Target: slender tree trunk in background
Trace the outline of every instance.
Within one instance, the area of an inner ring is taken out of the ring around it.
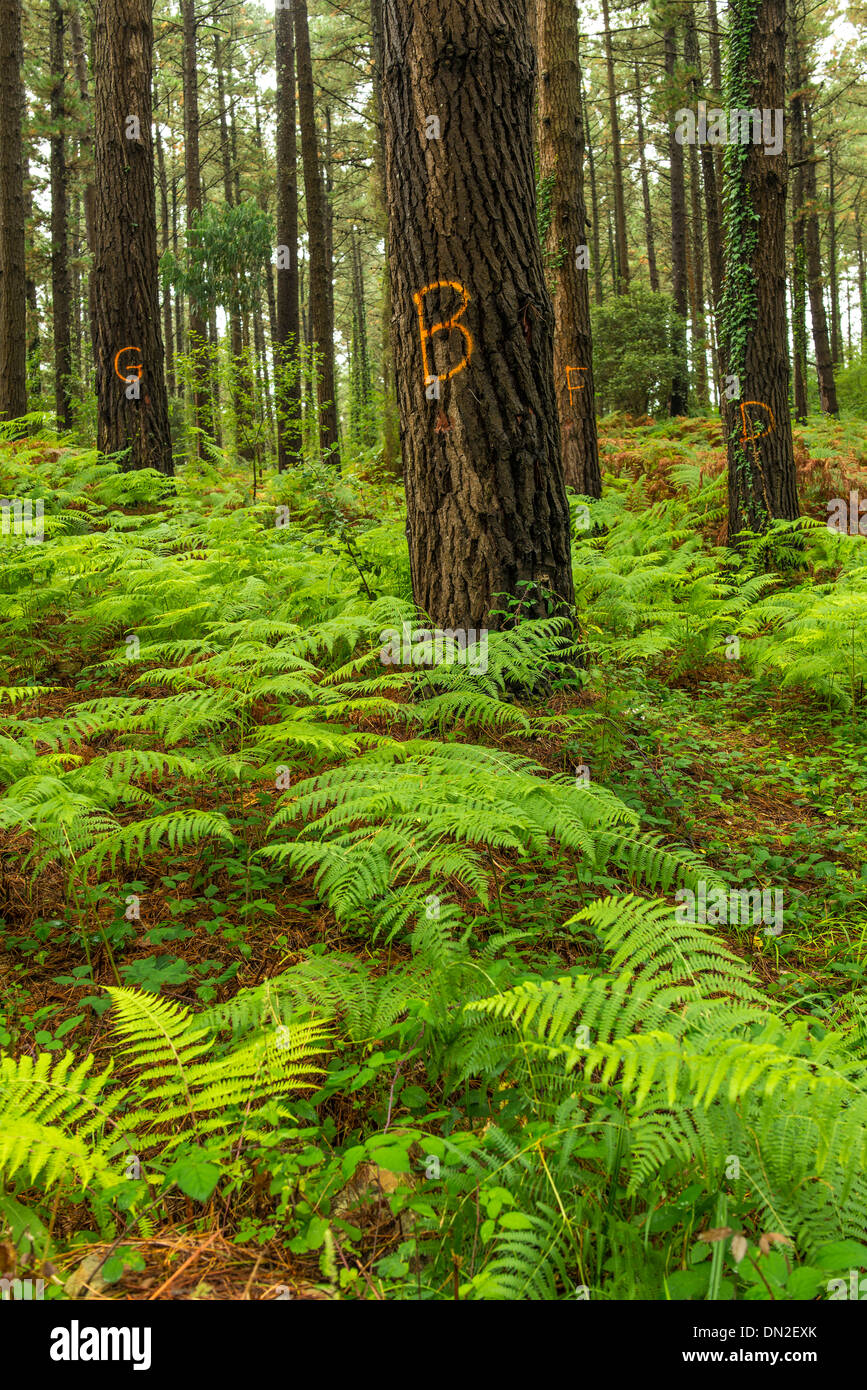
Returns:
[[[123,469],[154,468],[165,474],[173,473],[160,321],[152,127],[152,21],[150,0],[98,0],[95,41],[95,255],[94,266],[97,344],[98,447],[103,454],[129,450],[122,463]],[[130,117],[137,118],[137,129],[130,126]]]
[[[174,290],[175,334],[176,351],[179,356],[183,355],[185,346],[184,329],[183,296],[179,289]],[[173,177],[171,181],[171,209],[172,243],[173,257],[177,265],[179,257],[177,179]],[[180,400],[184,399],[186,389],[183,374],[179,369],[177,373],[177,393]]]
[[[832,361],[835,367],[843,364],[843,357],[838,286],[836,215],[835,162],[833,139],[828,140],[828,166],[829,170],[828,199],[828,252],[830,307],[831,311],[831,333],[830,342]]]
[[[708,0],[708,28],[709,32],[708,43],[710,59],[710,70],[712,90],[711,95],[711,104],[715,109],[724,104],[724,100],[719,23],[716,0]],[[712,152],[715,174],[715,185],[719,192],[718,219],[721,230],[724,223],[722,208],[722,192],[724,184],[723,153],[721,146],[714,146]]]
[[[158,177],[160,193],[162,245],[163,254],[170,249],[170,232],[168,190],[164,154],[159,124],[155,124]],[[174,338],[172,320],[171,287],[167,282],[163,291],[163,331],[166,356],[166,371],[169,394],[174,395],[176,391],[176,385],[174,359]]]
[[[618,292],[617,263],[617,256],[615,242],[614,220],[611,208],[609,207],[607,215],[607,219],[609,250],[609,261],[612,279],[612,286],[615,296]]]
[[[625,207],[625,198],[619,122],[613,53],[611,39],[608,0],[602,0],[604,28],[603,38],[605,49],[612,150],[612,169],[617,261],[614,277],[615,294],[626,293],[629,286],[629,267]]]
[[[287,250],[278,258],[275,350],[275,393],[278,433],[278,469],[283,472],[297,463],[301,453],[301,373],[298,359],[299,341],[299,285],[297,152],[295,91],[295,46],[292,8],[276,8],[275,15],[277,90],[276,159],[277,163],[277,243]]]
[[[368,448],[374,444],[376,435],[372,414],[372,385],[367,340],[367,322],[362,261],[357,229],[353,226],[350,240],[352,271],[351,420],[351,432],[354,442],[361,447]]]
[[[325,193],[318,155],[316,134],[313,79],[306,0],[294,0],[295,39],[303,169],[305,186],[310,264],[310,291],[311,333],[317,358],[320,440],[323,459],[339,466],[339,444],[334,359],[333,324],[328,313],[332,295],[328,285],[327,230]]]
[[[383,260],[382,283],[382,302],[380,324],[380,356],[383,394],[382,407],[383,449],[383,465],[391,473],[400,468],[399,424],[395,386],[391,325],[392,305],[388,241],[388,224],[386,200],[384,138],[384,121],[382,99],[382,61],[383,45],[382,22],[382,0],[370,0],[372,40],[374,120],[375,203],[378,229],[383,240],[385,253]]]
[[[727,439],[730,542],[744,529],[763,531],[772,518],[796,518],[799,514],[789,402],[789,372],[786,324],[785,250],[787,162],[785,148],[777,155],[766,153],[763,144],[727,144],[725,157],[727,230],[723,319],[727,332],[727,371],[739,378],[740,400],[725,401],[723,415]],[[729,0],[727,107],[781,110],[785,100],[785,0]]]
[[[642,191],[643,211],[650,286],[654,292],[658,292],[660,287],[657,267],[646,156],[639,64],[636,58],[634,62],[634,77],[635,81],[634,94],[636,109],[638,148]]]
[[[794,7],[790,5],[788,13],[788,74],[791,91],[789,106],[790,163],[793,170],[791,197],[792,247],[792,319],[794,416],[797,421],[806,421],[808,411],[806,313],[806,261],[803,210],[804,200],[804,128],[797,29]]]
[[[25,214],[22,127],[24,111],[22,70],[21,0],[0,0],[0,421],[14,419],[24,415],[27,409]]]
[[[212,430],[214,441],[218,448],[222,447],[219,368],[219,338],[217,322],[216,305],[212,303],[209,307],[207,324],[208,332],[208,365],[209,387],[211,394],[211,404]]]
[[[520,600],[521,612],[544,614],[550,593],[569,605],[573,600],[568,509],[562,465],[553,366],[553,311],[545,282],[537,229],[532,129],[534,57],[523,0],[431,0],[425,7],[384,0],[384,101],[391,268],[395,315],[395,358],[405,467],[409,553],[415,601],[439,627],[474,629],[500,626],[509,600]],[[426,116],[440,114],[442,139],[426,139]]]
[[[867,342],[867,295],[867,270],[865,270],[865,257],[863,241],[863,233],[860,219],[856,211],[855,220],[855,233],[858,270],[859,303],[860,315],[860,347],[862,356],[864,356]],[[861,191],[860,189],[856,203],[856,209],[860,206]]]
[[[77,3],[71,5],[68,10],[72,55],[80,99],[84,112],[79,143],[79,155],[80,163],[85,171],[85,182],[83,196],[87,244],[91,257],[91,268],[88,278],[88,300],[91,344],[93,360],[96,356],[96,322],[93,298],[93,281],[92,262],[95,246],[94,220],[95,216],[95,191],[93,179],[93,152],[92,123],[85,42]]]
[[[587,245],[587,220],[583,184],[584,135],[580,97],[580,65],[578,23],[574,0],[537,0],[538,118],[539,171],[541,179],[551,183],[551,209],[546,251],[555,268],[554,307],[554,372],[565,483],[581,495],[602,496],[596,425]]]
[[[71,284],[69,262],[68,198],[65,130],[65,103],[64,14],[59,0],[51,0],[49,16],[49,54],[51,77],[50,115],[51,264],[55,410],[61,429],[70,429],[72,424],[70,383],[71,369]]]
[[[705,309],[701,195],[698,147],[692,143],[689,148],[690,223],[691,235],[691,257],[690,296],[693,356],[696,398],[699,405],[705,408],[709,406],[707,371],[707,328]],[[684,60],[689,71],[690,103],[695,111],[703,86],[700,54],[693,6],[689,3],[685,9]]]
[[[325,136],[322,165],[323,183],[325,196],[324,201],[326,241],[326,282],[328,290],[328,310],[331,335],[333,339],[334,327],[334,242],[333,219],[333,176],[330,107],[325,107]]]
[[[71,240],[70,244],[71,314],[71,370],[77,383],[82,383],[82,327],[80,294],[81,290],[81,198],[77,189],[72,196],[72,208],[70,226]]]
[[[583,79],[580,81],[580,96],[582,111],[582,126],[585,136],[591,192],[591,200],[593,251],[592,259],[593,264],[595,299],[597,305],[603,304],[604,300],[599,223],[600,214],[597,193],[595,161],[591,138],[587,106],[583,88]]]
[[[680,322],[676,324],[672,346],[678,364],[672,385],[669,407],[671,417],[685,414],[688,406],[688,380],[686,326],[688,310],[685,179],[683,146],[677,142],[673,108],[669,110],[669,151],[671,198],[671,250],[673,303]],[[676,32],[670,27],[664,34],[665,69],[669,84],[670,101],[674,100],[677,61]]]
[[[183,104],[185,187],[188,253],[197,246],[195,225],[203,210],[200,168],[197,51],[197,23],[194,0],[181,0],[183,31]],[[204,453],[203,435],[213,434],[213,422],[210,402],[208,332],[206,309],[191,295],[189,301],[188,342],[197,456],[202,459]]]
[[[239,299],[238,274],[234,277],[232,298],[229,308],[230,374],[230,389],[236,436],[236,445],[239,455],[247,461],[252,460],[252,423],[249,374],[243,358]],[[225,50],[219,35],[215,33],[214,42],[220,148],[225,206],[230,209],[235,206],[231,150],[226,110],[224,67]],[[276,10],[277,14],[288,12]]]
[[[32,404],[41,397],[41,331],[36,282],[30,267],[26,265],[25,283],[26,305],[26,393]],[[25,225],[25,245],[33,245],[34,238],[30,230],[34,217],[32,185],[29,173],[29,160],[24,152],[23,174]]]
[[[823,413],[835,416],[839,413],[825,307],[818,216],[818,198],[816,186],[816,158],[814,148],[810,105],[808,101],[805,105],[804,176],[804,234],[809,300],[819,389],[820,405]],[[800,40],[798,44],[801,85],[804,81]]]

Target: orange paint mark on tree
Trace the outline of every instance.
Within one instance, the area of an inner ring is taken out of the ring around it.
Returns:
[[[114,363],[115,374],[124,382],[129,382],[129,376],[121,373],[118,368],[118,362],[121,355],[126,352],[130,351],[135,352],[140,354],[140,348],[133,346],[128,346],[121,349],[115,354]],[[138,380],[141,380],[143,365],[141,362],[136,364],[132,364],[127,368],[128,372],[136,374]]]
[[[585,367],[578,367],[566,366],[566,382],[571,405],[573,401],[573,392],[583,389],[585,384],[582,378],[579,377],[577,384],[573,384],[569,373],[580,373],[589,370]]]
[[[775,423],[774,415],[769,406],[762,402],[756,401],[747,401],[740,403],[739,407],[742,418],[743,432],[740,438],[742,443],[751,440],[756,440],[770,433],[774,429]],[[747,428],[748,424],[752,426],[759,423],[748,418],[745,408],[748,405],[755,405],[766,411],[770,417],[770,426],[757,433],[753,431],[748,432]]]
[[[417,309],[422,352],[424,384],[428,385],[436,376],[429,369],[427,344],[437,332],[449,332],[455,327],[463,336],[466,343],[466,354],[462,361],[446,373],[438,375],[436,379],[446,381],[464,369],[470,360],[473,348],[473,339],[465,325],[459,321],[466,309],[471,297],[468,292],[459,282],[448,280],[439,280],[424,287],[412,296]],[[452,288],[460,294],[463,302],[455,314],[449,319],[435,323],[429,328],[425,327],[423,313],[423,298],[437,288]]]

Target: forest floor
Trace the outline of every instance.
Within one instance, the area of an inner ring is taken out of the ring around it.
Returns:
[[[867,427],[815,421],[795,433],[804,512],[815,521],[796,563],[775,553],[732,572],[723,547],[722,438],[714,418],[657,425],[614,417],[601,423],[606,492],[594,533],[576,529],[576,586],[584,665],[562,671],[563,633],[552,623],[524,648],[492,645],[487,686],[471,688],[465,673],[384,672],[378,634],[410,614],[400,488],[370,461],[333,481],[317,470],[257,487],[229,464],[185,468],[175,491],[97,463],[93,452],[44,439],[0,445],[0,484],[7,494],[46,497],[44,545],[3,537],[0,775],[0,1046],[8,1058],[71,1053],[136,1082],[119,1051],[106,986],[181,1004],[224,1034],[239,990],[258,989],[259,1025],[324,1014],[332,1031],[314,1087],[289,1096],[287,1112],[266,1096],[251,1132],[240,1104],[208,1125],[177,1121],[182,1146],[161,1154],[156,1120],[127,1172],[127,1195],[95,1197],[89,1174],[67,1183],[23,1162],[0,1194],[0,1272],[47,1276],[51,1296],[139,1299],[478,1297],[499,1209],[493,1199],[468,1219],[461,1190],[441,1205],[437,1141],[505,1126],[500,1065],[460,1071],[461,1039],[432,1061],[417,1032],[427,1022],[415,916],[449,923],[488,982],[470,1000],[529,975],[550,981],[598,959],[588,934],[563,924],[605,894],[674,893],[663,867],[649,880],[555,835],[511,840],[501,794],[474,808],[467,788],[490,764],[449,772],[458,749],[529,761],[534,780],[588,778],[633,813],[637,828],[725,884],[783,890],[783,933],[721,922],[712,929],[747,966],[781,1016],[808,1018],[816,1035],[857,1021],[867,983],[867,592],[863,540],[836,540],[824,529],[827,499],[867,490]],[[358,790],[327,791],[358,759],[368,772],[356,820],[339,812]],[[672,1255],[659,1222],[659,1266],[691,1277],[690,1260]],[[839,606],[832,631],[815,614],[832,587]],[[281,975],[289,991],[261,1004],[261,985]],[[419,766],[415,805],[403,769]],[[696,1197],[696,1223],[716,1210]],[[605,1265],[615,1298],[622,1270]]]

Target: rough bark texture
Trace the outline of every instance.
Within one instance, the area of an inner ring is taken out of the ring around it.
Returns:
[[[22,51],[20,0],[0,0],[0,421],[24,416],[27,409],[26,378],[26,295],[24,170],[22,132],[24,100],[21,73]]]
[[[545,284],[536,220],[532,133],[534,58],[523,0],[431,0],[425,7],[384,0],[384,103],[395,357],[406,483],[409,551],[415,601],[438,625],[450,628],[498,627],[507,621],[495,613],[520,597],[523,612],[544,612],[548,593],[573,602],[568,513],[561,456],[553,366],[553,310]],[[441,139],[426,139],[427,117],[440,118]]]
[[[669,118],[669,152],[670,174],[672,288],[674,307],[680,318],[673,345],[679,363],[672,385],[669,407],[671,416],[683,415],[687,412],[688,394],[687,349],[685,327],[688,310],[688,300],[684,150],[675,137],[675,124],[672,111]],[[664,37],[665,67],[672,94],[676,77],[677,55],[675,29],[666,29]]]
[[[50,184],[51,190],[51,273],[54,349],[54,386],[55,408],[61,429],[69,429],[72,424],[71,397],[71,281],[69,259],[68,201],[65,124],[65,106],[64,15],[59,0],[52,0],[49,19],[49,42],[52,85],[51,90]]]
[[[542,181],[551,181],[550,212],[546,249],[551,263],[556,266],[553,302],[555,315],[554,368],[565,480],[578,494],[601,497],[592,355],[587,238],[588,223],[583,188],[584,133],[580,97],[580,67],[577,17],[573,0],[537,0],[537,19],[539,170]]]
[[[777,155],[767,154],[762,144],[727,145],[725,160],[726,175],[727,245],[724,315],[728,338],[728,370],[740,378],[740,400],[727,402],[724,414],[728,448],[729,538],[743,529],[763,530],[771,518],[796,518],[799,513],[790,415],[785,272],[787,160],[785,148]],[[731,0],[727,99],[730,106],[775,110],[785,106],[785,0]]]
[[[124,469],[151,467],[169,475],[173,472],[160,326],[153,156],[151,126],[152,24],[150,0],[99,0],[96,15],[95,48],[95,150],[96,170],[94,291],[97,319],[98,448],[105,453],[130,450],[123,461]],[[140,138],[127,138],[129,116],[138,117]],[[126,395],[140,366],[138,399]]]
[[[637,58],[634,62],[634,96],[636,107],[636,117],[638,148],[642,191],[643,212],[650,287],[654,292],[658,292],[660,288],[657,266],[645,145],[645,137],[639,66]]]
[[[288,248],[288,265],[277,269],[275,362],[278,427],[278,468],[283,472],[297,460],[301,446],[300,427],[301,378],[299,370],[292,373],[289,369],[292,359],[297,359],[299,343],[298,191],[295,86],[295,50],[292,8],[277,8],[275,12],[277,83],[276,134],[277,186],[277,243]]]
[[[310,303],[312,340],[317,353],[320,441],[323,458],[339,465],[339,447],[334,365],[333,325],[330,312],[331,295],[327,249],[327,223],[324,185],[319,161],[316,134],[313,77],[306,0],[294,0],[294,16],[299,107],[310,260]]]
[[[806,257],[802,211],[804,199],[804,126],[796,20],[793,5],[788,14],[788,51],[790,96],[789,115],[790,166],[793,172],[790,190],[792,233],[792,302],[793,386],[794,416],[797,421],[806,421],[808,411],[806,341]]]

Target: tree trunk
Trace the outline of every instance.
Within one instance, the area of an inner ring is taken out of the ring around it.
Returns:
[[[699,155],[697,146],[693,143],[689,146],[691,258],[690,293],[693,357],[696,398],[699,406],[707,408],[709,404],[707,373],[707,327],[705,313],[704,276]],[[696,107],[703,87],[700,56],[694,10],[690,2],[685,9],[684,59],[689,73],[691,104]]]
[[[585,136],[591,192],[592,231],[593,243],[593,262],[595,299],[597,306],[604,303],[604,291],[602,275],[601,247],[599,225],[600,214],[597,193],[595,162],[590,130],[587,105],[583,87],[583,78],[580,78],[580,97],[582,109],[582,126]]]
[[[22,63],[21,0],[0,0],[0,421],[19,418],[27,412],[26,298],[24,169],[22,131],[24,96],[21,67]]]
[[[377,225],[385,243],[385,256],[383,261],[380,330],[380,353],[383,393],[382,408],[383,443],[383,465],[391,473],[399,467],[400,448],[397,404],[395,390],[391,327],[392,305],[388,242],[388,224],[386,202],[384,135],[384,121],[382,99],[382,69],[383,45],[382,22],[382,0],[370,0],[373,72],[371,77],[374,103],[374,152]]]
[[[604,29],[603,36],[605,50],[611,134],[613,193],[615,225],[616,270],[613,274],[615,293],[626,293],[629,286],[629,268],[625,208],[625,198],[618,109],[613,54],[611,39],[608,0],[602,0]]]
[[[158,123],[155,125],[158,175],[160,194],[162,242],[163,254],[170,249],[170,234],[168,189],[162,141]],[[176,391],[174,356],[174,338],[172,320],[171,287],[166,282],[163,292],[163,330],[166,355],[166,370],[169,394],[174,395]]]
[[[151,110],[152,48],[153,34],[150,0],[97,0],[95,42],[95,166],[96,170],[94,292],[97,320],[98,448],[105,453],[128,451],[122,462],[123,469],[154,468],[167,475],[173,472],[160,323]]]
[[[310,303],[312,340],[317,359],[320,441],[323,458],[339,466],[339,446],[334,361],[333,325],[329,312],[331,293],[328,282],[327,225],[324,188],[317,147],[312,66],[306,0],[294,0],[294,13],[298,90],[310,262]]]
[[[65,129],[65,100],[64,17],[60,0],[51,0],[49,16],[49,53],[51,77],[50,113],[51,117],[50,160],[51,219],[51,274],[54,360],[54,387],[55,409],[60,427],[69,430],[72,424],[71,399],[71,286],[69,260],[68,198]]]
[[[858,273],[860,333],[860,347],[862,358],[865,354],[865,345],[867,345],[867,293],[867,268],[865,268],[865,258],[862,227],[857,211],[855,217],[855,232]],[[856,208],[860,205],[860,190]]]
[[[814,147],[810,106],[808,101],[805,105],[804,176],[804,197],[803,212],[808,291],[819,389],[820,405],[823,413],[835,416],[839,413],[825,307],[818,218],[818,201],[816,183],[816,159]],[[799,76],[799,87],[804,81],[800,34],[797,41]]]
[[[199,147],[198,79],[196,48],[197,40],[197,23],[194,0],[181,0],[183,31],[183,103],[185,186],[188,255],[192,253],[197,244],[195,225],[203,210]],[[189,306],[188,342],[197,456],[202,459],[204,452],[204,435],[213,434],[213,427],[209,389],[209,362],[207,309],[190,294]]]
[[[581,495],[602,496],[596,425],[587,247],[586,239],[588,223],[584,199],[583,176],[584,135],[580,98],[580,61],[577,17],[573,0],[538,0],[537,16],[539,169],[541,180],[551,180],[551,212],[546,249],[556,277],[554,292],[554,369],[565,483]]]
[[[788,14],[788,52],[790,95],[789,115],[790,161],[794,172],[791,197],[792,244],[792,319],[794,416],[797,421],[806,421],[808,412],[806,322],[806,263],[803,210],[804,198],[804,128],[797,29],[794,7],[790,6]]]
[[[32,272],[32,265],[26,265],[26,392],[31,405],[41,397],[41,331],[36,282]],[[25,151],[23,155],[24,209],[26,231],[31,227],[34,215],[32,185],[30,177],[28,156]],[[29,241],[32,248],[33,240],[32,234]]]
[[[516,600],[522,613],[544,614],[549,601],[573,603],[569,522],[561,455],[553,365],[553,311],[546,287],[537,229],[532,131],[534,60],[523,0],[432,0],[424,7],[384,0],[384,94],[390,258],[395,314],[395,357],[406,480],[409,552],[415,601],[439,627],[472,629],[509,623],[502,611]],[[426,139],[427,119],[439,115],[442,139]]]
[[[295,46],[292,9],[283,7],[275,9],[275,27],[277,83],[276,139],[277,183],[277,243],[287,251],[278,255],[276,309],[275,372],[275,394],[278,434],[278,469],[283,472],[298,462],[301,452],[301,376],[298,358],[299,343],[298,189],[295,90]]]
[[[230,389],[238,453],[247,461],[252,460],[252,422],[250,406],[248,374],[243,359],[238,277],[235,273],[231,303],[228,307],[230,354]],[[215,34],[214,43],[219,129],[219,137],[225,206],[230,209],[235,205],[231,148],[226,110],[224,68],[224,49],[219,34]],[[288,12],[277,10],[276,15]]]
[[[671,199],[671,240],[672,286],[674,307],[679,318],[676,322],[672,345],[678,363],[672,385],[669,407],[671,417],[685,414],[688,407],[688,381],[686,327],[688,308],[685,175],[683,146],[676,140],[676,128],[671,107],[669,118],[669,152]],[[676,31],[669,27],[664,34],[665,67],[672,101],[674,97],[677,65]]]
[[[634,59],[634,67],[636,115],[639,159],[642,190],[643,211],[650,286],[654,292],[658,292],[660,288],[657,266],[646,156],[640,77],[638,60]]]
[[[836,219],[835,161],[833,139],[828,140],[828,242],[829,286],[831,317],[831,333],[830,342],[832,361],[835,367],[843,364],[843,357],[839,302],[838,281]]]
[[[94,219],[95,215],[95,191],[93,179],[93,150],[92,127],[85,42],[77,4],[71,4],[68,11],[73,62],[85,118],[81,123],[82,132],[79,143],[79,160],[85,171],[85,180],[83,196],[87,245],[92,259],[95,247]],[[91,346],[94,362],[96,355],[96,323],[93,296],[93,275],[91,262],[91,270],[88,276],[88,298]]]
[[[723,416],[727,438],[730,542],[745,528],[762,532],[772,518],[796,518],[799,514],[790,414],[785,289],[785,247],[787,163],[785,148],[777,155],[767,153],[761,144],[728,144],[725,155],[727,235],[723,320],[727,334],[726,371],[739,379],[740,400],[725,401]],[[781,110],[785,99],[785,0],[730,0],[727,107]]]

